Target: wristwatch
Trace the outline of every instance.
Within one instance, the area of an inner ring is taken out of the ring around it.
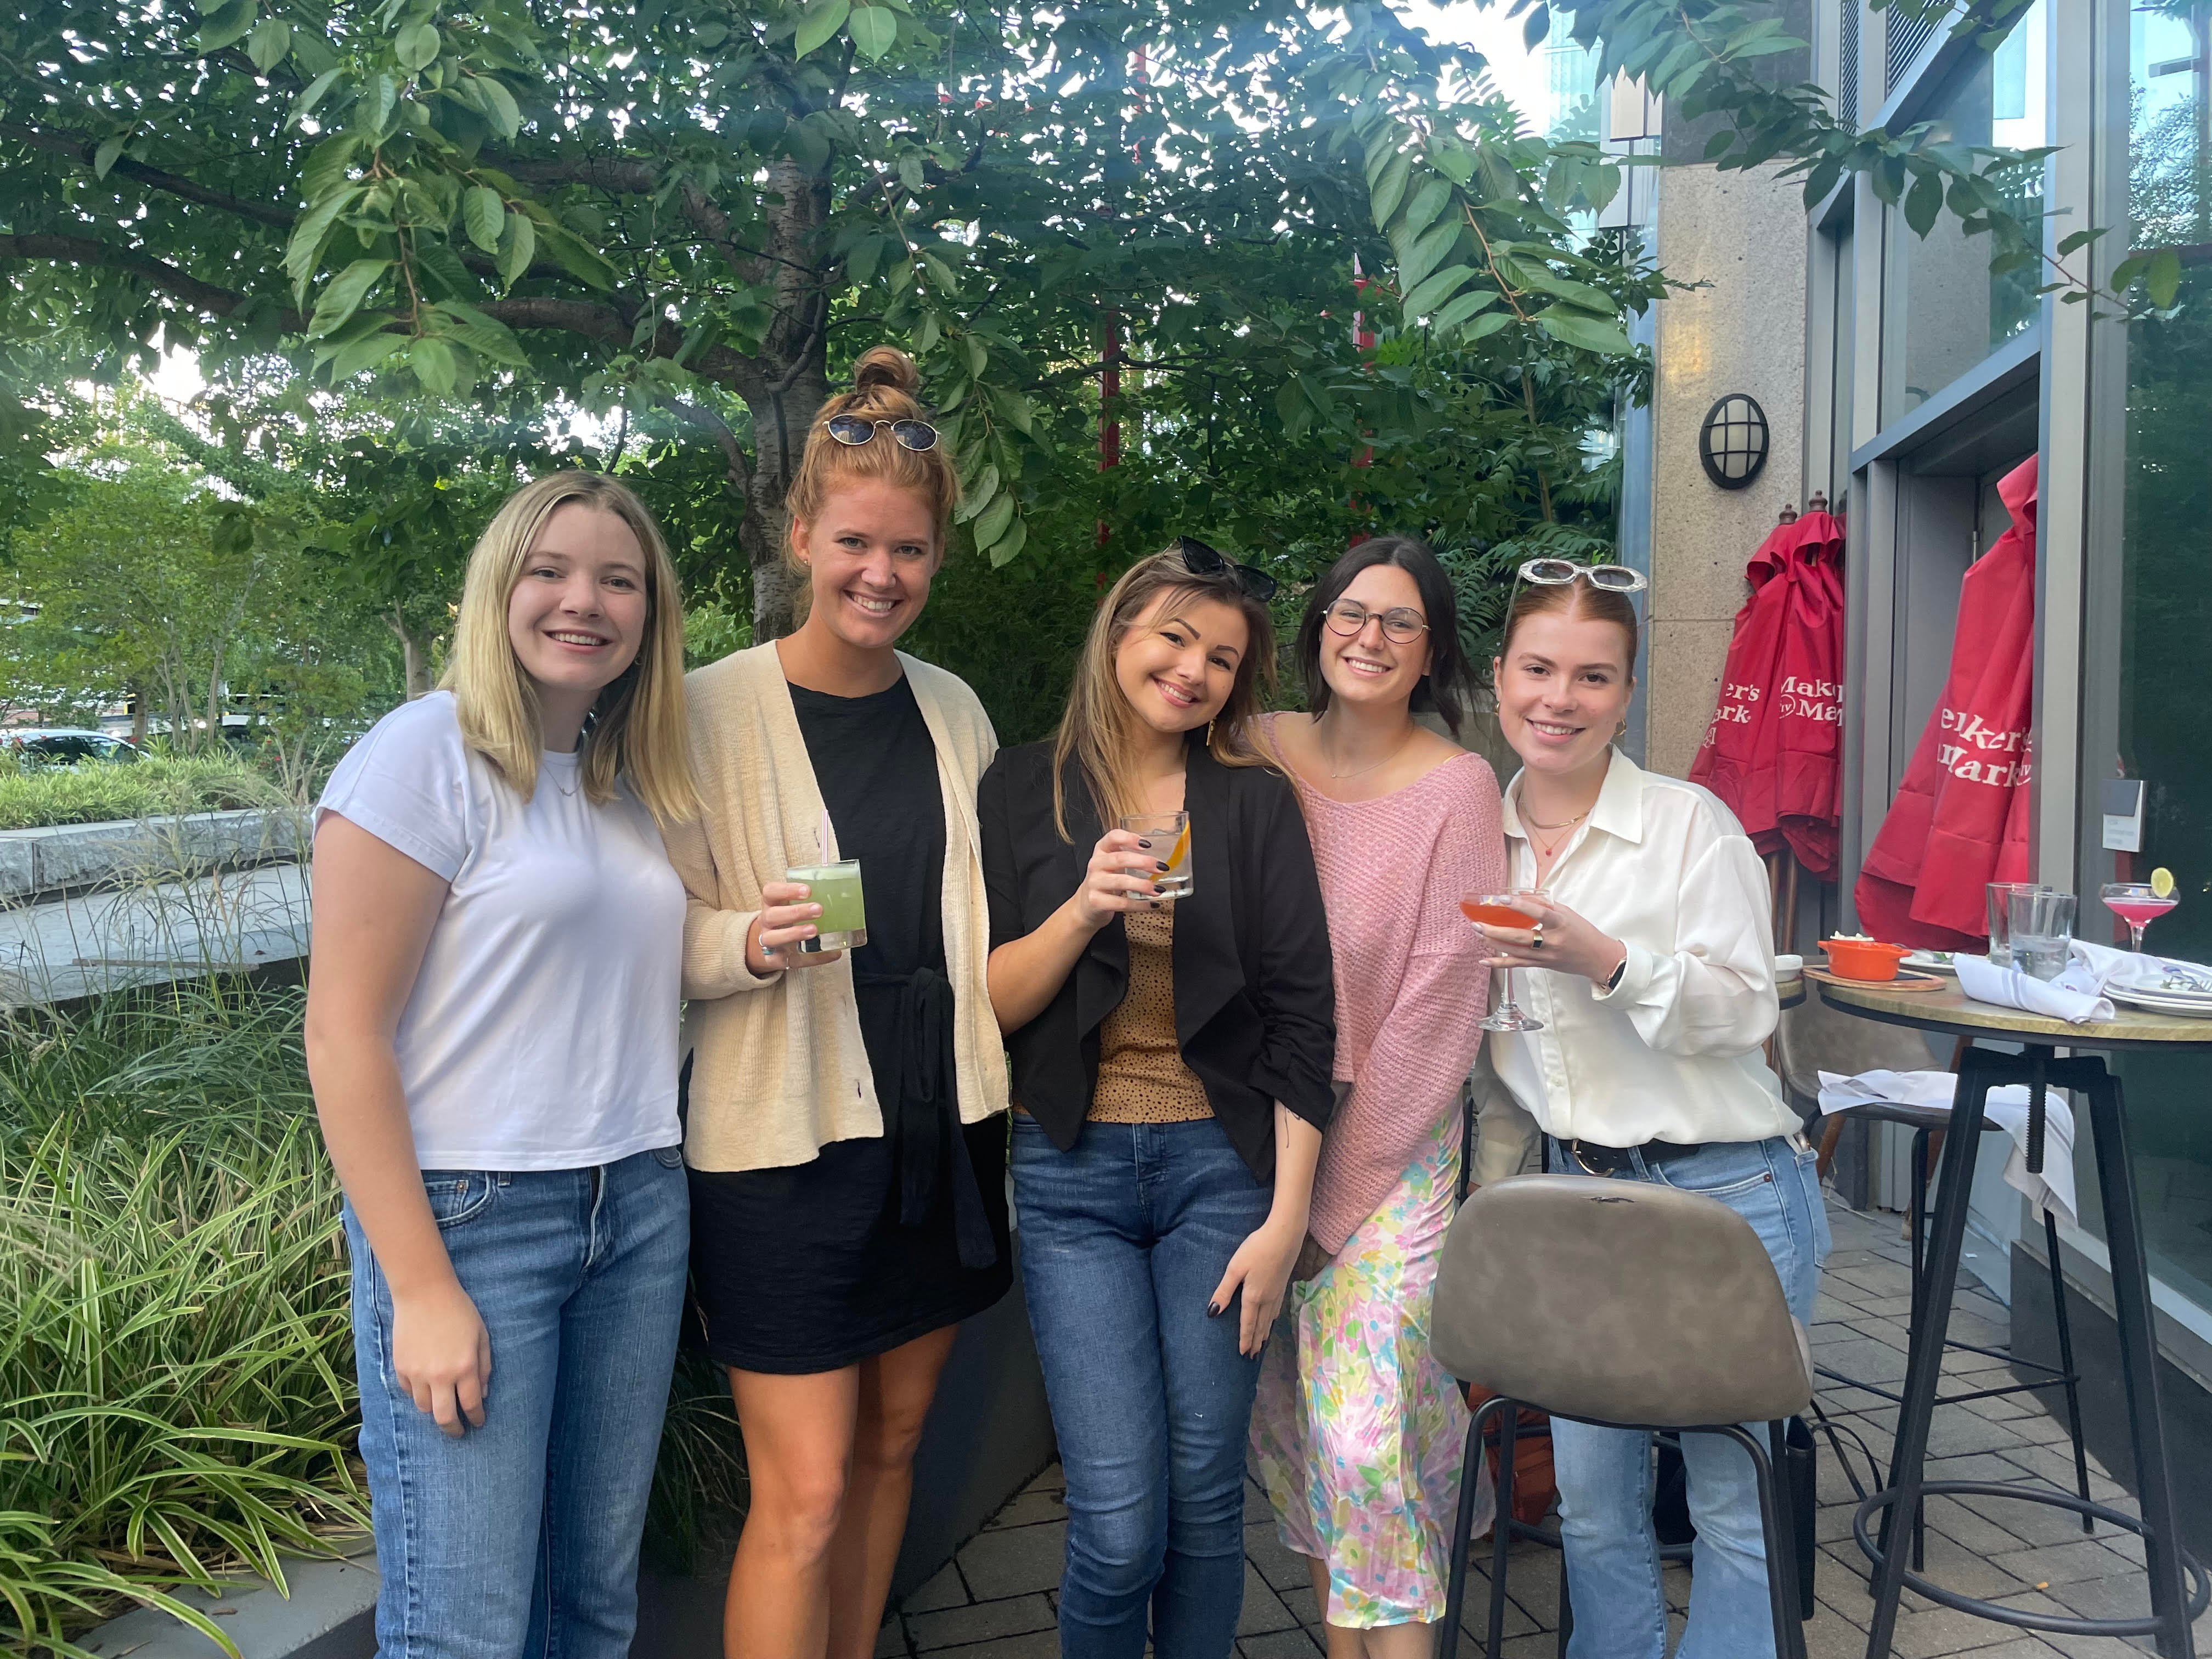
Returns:
[[[1627,963],[1627,954],[1625,948],[1623,957],[1620,962],[1605,981],[1601,989],[1606,994],[1609,994],[1617,989],[1623,978]]]

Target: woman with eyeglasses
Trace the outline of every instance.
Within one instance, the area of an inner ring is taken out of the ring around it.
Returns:
[[[1771,1255],[1791,1311],[1808,1322],[1830,1240],[1811,1151],[1761,1051],[1778,1019],[1766,872],[1729,811],[1702,787],[1643,770],[1612,745],[1626,725],[1638,640],[1634,571],[1537,559],[1523,566],[1494,666],[1501,726],[1524,765],[1504,794],[1510,889],[1543,893],[1524,903],[1528,927],[1482,927],[1491,966],[1519,968],[1530,1029],[1493,1035],[1490,1059],[1510,1097],[1484,1113],[1477,1178],[1512,1174],[1539,1130],[1553,1172],[1656,1183],[1705,1194],[1743,1214]],[[1668,1637],[1651,1515],[1652,1455],[1649,1435],[1553,1419],[1552,1439],[1573,1612],[1572,1659],[1661,1659]],[[1682,1437],[1696,1543],[1685,1652],[1729,1659],[1771,1659],[1774,1651],[1759,1510],[1748,1455],[1717,1436]]]
[[[1462,1087],[1478,1054],[1487,992],[1486,947],[1459,909],[1465,894],[1498,890],[1504,877],[1498,787],[1488,763],[1418,724],[1415,713],[1434,711],[1456,728],[1468,690],[1450,580],[1425,544],[1386,536],[1364,542],[1335,562],[1313,590],[1297,643],[1310,714],[1269,716],[1267,731],[1297,786],[1326,902],[1335,960],[1337,1109],[1322,1143],[1300,1278],[1289,1292],[1283,1335],[1266,1353],[1250,1440],[1284,1544],[1308,1559],[1333,1659],[1426,1659],[1443,1613],[1468,1413],[1456,1384],[1428,1352],[1436,1271],[1459,1190]]]
[[[997,749],[989,720],[965,683],[893,648],[926,604],[958,490],[954,465],[914,399],[919,374],[905,354],[879,346],[860,359],[853,388],[819,410],[788,494],[787,564],[802,585],[798,631],[695,672],[687,681],[704,819],[670,844],[690,896],[684,945],[693,1284],[709,1351],[727,1369],[744,1443],[751,1498],[727,1589],[725,1648],[738,1659],[866,1659],[873,1650],[909,1504],[913,1455],[959,1322],[994,1304],[1012,1284],[1005,1199],[1006,1061],[986,982],[988,917],[976,852],[975,785]],[[828,890],[792,872],[857,860],[865,927],[831,929],[844,951],[819,948]]]
[[[1322,896],[1295,793],[1254,741],[1260,689],[1273,677],[1272,578],[1187,538],[1127,570],[1104,599],[1088,636],[1057,739],[1002,752],[984,780],[979,802],[991,915],[990,991],[1014,1070],[1013,1171],[1024,1281],[1066,1478],[1066,1559],[1059,1605],[1061,1652],[1071,1659],[1139,1659],[1149,1639],[1158,1659],[1225,1659],[1235,1642],[1243,1595],[1245,1442],[1261,1355],[1306,1231],[1316,1160],[1330,1111],[1334,994]],[[1188,813],[1176,840],[1120,826],[1132,817]],[[1159,882],[1187,864],[1194,887],[1169,902]]]

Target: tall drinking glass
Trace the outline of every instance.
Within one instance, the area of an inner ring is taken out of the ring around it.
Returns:
[[[1543,890],[1525,890],[1514,894],[1470,894],[1462,897],[1460,908],[1471,922],[1504,927],[1528,928],[1535,919],[1516,905],[1515,899],[1547,900],[1548,893]],[[1532,1018],[1516,1005],[1513,994],[1512,969],[1504,969],[1499,1006],[1480,1023],[1480,1029],[1488,1031],[1532,1031],[1545,1029],[1543,1023]]]
[[[2015,891],[2030,892],[2041,890],[2040,884],[1991,882],[1986,884],[1988,933],[1989,944],[1986,959],[1995,967],[2008,967],[2014,964],[2010,941],[2009,897]]]
[[[2043,981],[2055,980],[2066,966],[2075,924],[2076,901],[2074,895],[2045,888],[2012,891],[2008,899],[2008,924],[2013,964],[2032,977]]]

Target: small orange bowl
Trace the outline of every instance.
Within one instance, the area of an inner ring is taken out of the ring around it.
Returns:
[[[1888,981],[1896,980],[1899,960],[1911,953],[1907,947],[1875,941],[1831,939],[1821,942],[1828,955],[1830,969],[1842,978],[1866,981]]]

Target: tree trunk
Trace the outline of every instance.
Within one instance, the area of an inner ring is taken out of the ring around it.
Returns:
[[[402,646],[405,695],[410,702],[425,695],[430,690],[428,659],[424,643],[407,625],[401,604],[396,600],[386,622]]]
[[[829,179],[787,157],[771,164],[769,252],[773,257],[775,314],[757,359],[766,373],[738,387],[751,416],[754,458],[748,477],[731,480],[742,488],[744,505],[739,535],[753,576],[753,640],[763,644],[788,633],[794,624],[794,584],[782,561],[785,496],[800,460],[815,413],[827,396],[826,337],[830,285],[836,278],[821,233],[830,210]]]
[[[131,722],[130,739],[133,745],[143,749],[147,738],[149,721],[148,696],[143,683],[133,682],[126,689],[126,699]]]

